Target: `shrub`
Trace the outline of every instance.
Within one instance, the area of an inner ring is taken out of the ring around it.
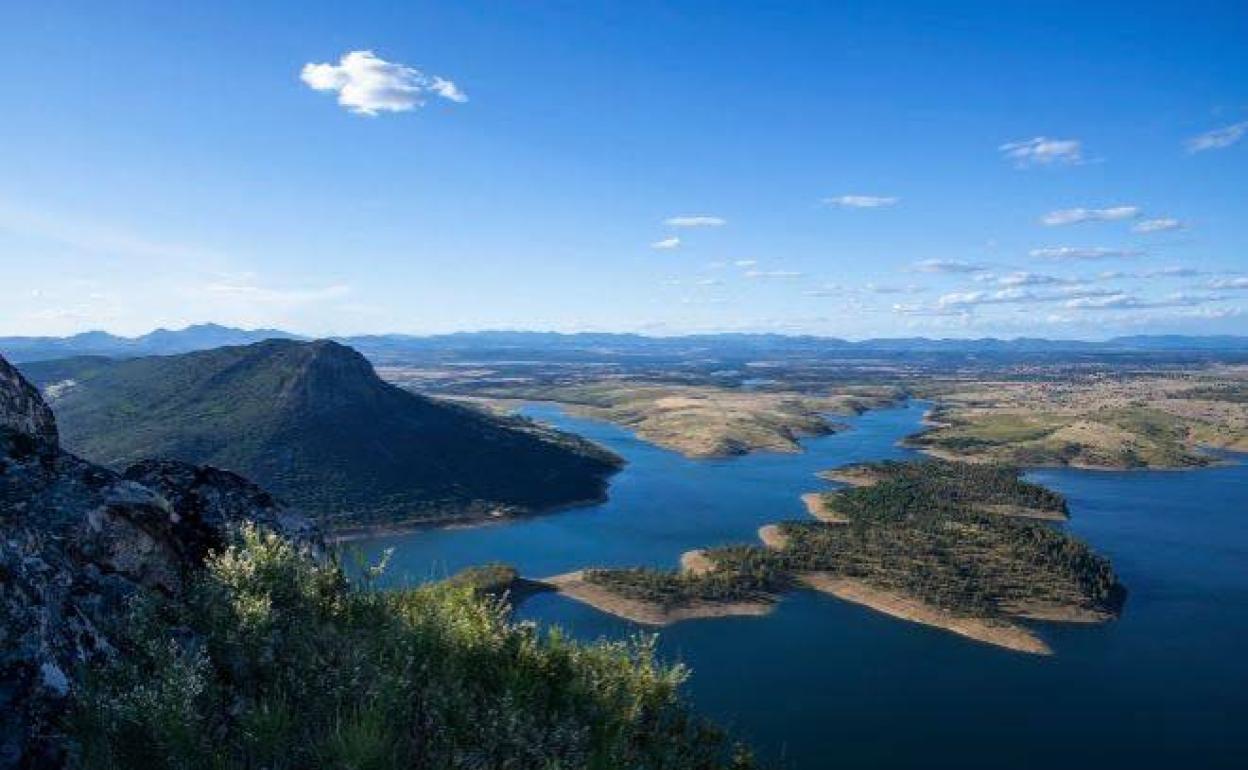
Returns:
[[[573,641],[555,628],[543,634],[533,624],[511,622],[504,605],[463,582],[381,593],[349,582],[337,565],[317,562],[285,540],[255,529],[244,529],[235,544],[211,558],[201,578],[179,599],[148,596],[135,603],[125,622],[128,629],[115,664],[86,678],[70,728],[75,741],[74,765],[84,768],[207,769],[233,768],[369,770],[373,768],[711,768],[749,765],[748,754],[734,752],[722,734],[689,711],[679,692],[688,671],[656,662],[653,637],[589,644]]]

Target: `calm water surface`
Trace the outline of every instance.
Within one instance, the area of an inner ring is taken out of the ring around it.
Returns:
[[[1111,558],[1131,594],[1122,620],[1099,627],[1045,626],[1041,629],[1058,654],[1044,659],[1012,653],[897,620],[811,592],[790,593],[768,617],[694,621],[662,629],[659,646],[666,657],[688,663],[694,670],[688,693],[700,709],[735,731],[781,767],[982,768],[1180,768],[1248,766],[1248,498],[1248,464],[1196,471],[1111,473],[1058,470],[1035,471],[1031,477],[1068,495],[1072,511],[1071,530]],[[918,429],[924,405],[912,404],[851,419],[851,430],[807,441],[801,455],[764,454],[725,460],[693,461],[640,441],[619,427],[565,416],[552,406],[531,406],[525,413],[597,440],[627,458],[630,464],[612,480],[608,503],[503,525],[417,532],[361,542],[366,558],[395,548],[387,579],[397,584],[442,577],[463,567],[490,561],[509,562],[531,577],[597,565],[675,566],[683,550],[721,543],[753,541],[759,525],[805,515],[798,494],[826,486],[814,472],[852,462],[909,456],[894,442]],[[560,596],[545,593],[524,603],[520,616],[561,625],[586,638],[625,636],[637,627]]]

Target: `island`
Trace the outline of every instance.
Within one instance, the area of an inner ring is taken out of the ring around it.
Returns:
[[[1052,651],[1025,621],[1096,623],[1116,618],[1127,596],[1108,560],[1050,522],[1067,516],[1067,505],[1061,494],[1022,479],[1017,467],[923,460],[862,465],[841,471],[859,484],[807,498],[807,504],[820,520],[785,521],[763,527],[758,534],[764,545],[731,545],[686,553],[680,570],[631,569],[587,569],[544,581],[572,598],[641,623],[660,625],[692,618],[765,614],[783,592],[801,585],[903,619],[1018,652],[1046,655]]]

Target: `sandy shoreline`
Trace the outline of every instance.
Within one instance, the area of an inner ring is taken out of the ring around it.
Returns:
[[[788,539],[783,533],[780,526],[776,524],[769,524],[759,528],[758,533],[759,539],[763,542],[766,547],[779,550],[785,548],[788,543]]]
[[[652,603],[626,597],[585,581],[583,571],[577,571],[554,576],[538,581],[567,596],[589,605],[600,611],[644,625],[663,626],[686,620],[739,616],[759,616],[768,614],[774,608],[774,601],[700,602],[667,608]]]
[[[845,578],[828,573],[812,572],[799,575],[799,580],[810,588],[897,618],[942,629],[973,640],[1024,653],[1043,655],[1051,655],[1053,651],[1043,640],[1024,627],[1004,621],[965,617],[956,615],[908,596],[875,588],[857,579]]]
[[[848,519],[828,505],[822,493],[816,492],[802,494],[801,499],[810,515],[822,522],[832,524],[843,524],[850,523]]]

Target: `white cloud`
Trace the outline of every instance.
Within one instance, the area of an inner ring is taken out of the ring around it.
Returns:
[[[1166,217],[1143,220],[1132,226],[1132,231],[1138,233],[1150,233],[1166,231],[1178,229],[1184,225],[1177,219]]]
[[[826,205],[850,208],[876,208],[894,206],[900,198],[889,196],[854,195],[842,195],[834,197],[824,198],[821,202]]]
[[[1173,293],[1162,299],[1150,300],[1120,292],[1100,296],[1080,297],[1066,301],[1065,307],[1075,309],[1105,309],[1109,310],[1130,309],[1148,309],[1186,307],[1198,307],[1211,303],[1224,301],[1224,297],[1214,294]]]
[[[250,282],[221,282],[208,284],[203,287],[204,292],[211,295],[234,298],[256,303],[268,303],[280,305],[296,305],[338,298],[350,293],[350,287],[341,283],[318,288],[283,289],[260,286]]]
[[[669,226],[689,228],[698,227],[718,227],[726,224],[726,219],[716,216],[697,215],[695,216],[679,216],[671,217],[665,220],[665,224]]]
[[[796,278],[802,276],[802,272],[787,270],[749,270],[744,273],[745,278],[758,279],[767,279],[771,278],[780,279],[787,279]]]
[[[996,282],[1003,286],[1029,286],[1050,285],[1068,283],[1069,279],[1044,274],[1040,274],[1023,271],[1017,271],[1006,275],[997,277]]]
[[[981,272],[988,269],[984,266],[956,260],[926,259],[916,263],[912,267],[914,271],[929,273],[962,274]]]
[[[1214,279],[1208,283],[1209,287],[1215,289],[1226,289],[1237,290],[1248,289],[1248,277],[1233,277],[1229,278]]]
[[[1248,121],[1243,121],[1225,127],[1209,131],[1188,139],[1185,144],[1189,154],[1213,149],[1220,149],[1228,147],[1237,143],[1248,133]]]
[[[753,267],[758,264],[757,260],[749,259],[743,259],[734,261],[734,265],[738,267],[745,268]]]
[[[670,250],[678,248],[681,242],[680,238],[675,236],[665,238],[650,244],[650,248],[658,250]]]
[[[371,50],[360,50],[344,54],[337,64],[325,63],[306,63],[300,74],[301,80],[313,90],[337,92],[340,105],[357,114],[375,116],[382,112],[406,112],[424,105],[427,96],[431,94],[458,103],[466,102],[469,98],[452,82],[442,77],[427,75],[414,68],[380,59]]]
[[[1090,260],[1139,256],[1141,252],[1132,250],[1097,247],[1075,247],[1064,246],[1034,249],[1029,252],[1031,257],[1064,260]]]
[[[1081,141],[1075,140],[1062,140],[1043,137],[1036,137],[1028,140],[1006,143],[999,146],[999,151],[1008,159],[1012,160],[1018,168],[1026,168],[1034,166],[1063,165],[1076,165],[1083,162]]]
[[[723,280],[716,278],[704,278],[706,279],[701,279],[695,282],[695,285],[702,286],[718,286],[724,284]]]
[[[1146,270],[1139,273],[1140,277],[1193,277],[1201,275],[1205,272],[1194,268],[1186,267],[1173,266]]]
[[[877,294],[910,294],[919,293],[923,291],[921,287],[910,285],[902,286],[884,285],[880,285],[872,283],[867,283],[864,287],[866,291]]]
[[[1044,225],[1053,226],[1090,222],[1117,221],[1134,218],[1140,213],[1140,209],[1135,206],[1124,205],[1098,209],[1080,208],[1074,208],[1054,211],[1045,215],[1041,220]]]

